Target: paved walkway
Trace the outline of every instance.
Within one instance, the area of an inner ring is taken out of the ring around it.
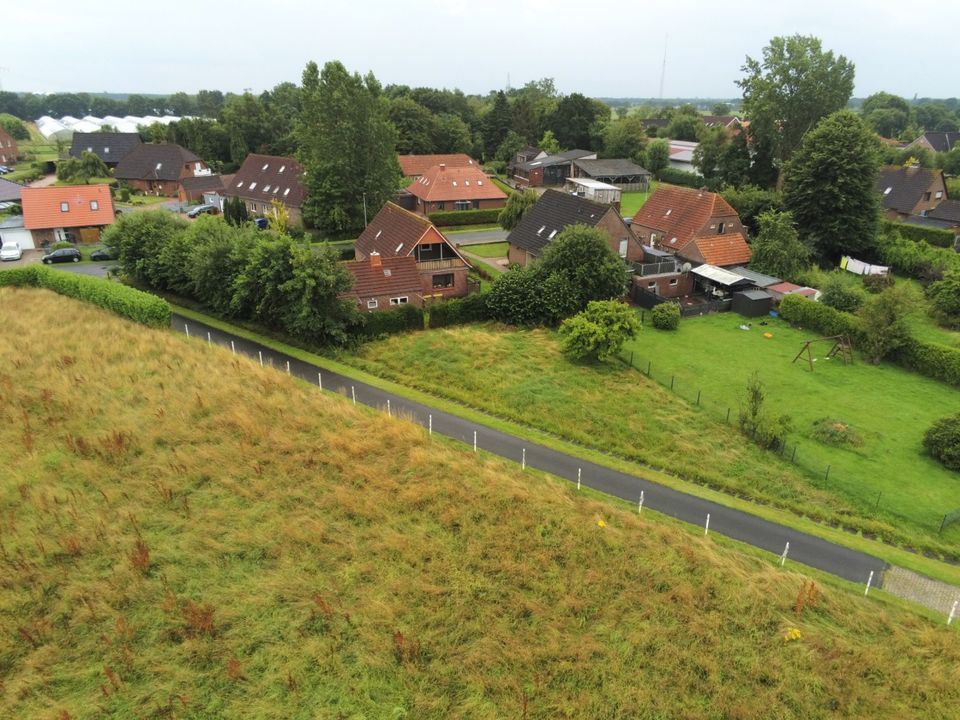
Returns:
[[[310,383],[319,383],[321,374],[324,390],[337,392],[360,403],[385,410],[389,404],[391,413],[400,413],[432,431],[478,448],[574,482],[580,481],[589,487],[634,503],[643,495],[645,507],[703,528],[709,515],[709,530],[749,544],[779,556],[789,541],[789,560],[805,564],[857,583],[865,583],[870,573],[874,572],[874,586],[881,585],[886,564],[880,559],[732,508],[674,490],[636,476],[608,468],[399,396],[192,320],[174,314],[172,325],[174,329],[204,339],[229,347],[232,341],[236,351],[290,373]]]
[[[960,588],[913,572],[902,568],[892,567],[885,572],[884,586],[885,590],[901,598],[906,599],[948,615],[954,603],[960,600]]]

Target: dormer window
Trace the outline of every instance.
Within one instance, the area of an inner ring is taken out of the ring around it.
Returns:
[[[720,235],[724,234],[726,225],[723,221],[718,224],[717,230],[717,234]]]

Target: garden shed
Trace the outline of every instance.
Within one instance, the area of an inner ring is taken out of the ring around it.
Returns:
[[[754,289],[735,292],[732,297],[732,310],[741,315],[747,317],[760,317],[768,314],[772,306],[772,295],[764,290]]]

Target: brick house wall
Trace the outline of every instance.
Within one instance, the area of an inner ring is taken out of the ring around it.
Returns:
[[[270,210],[272,206],[269,200],[265,201],[253,201],[244,199],[244,203],[250,215],[264,215]],[[289,221],[291,225],[302,225],[302,214],[300,208],[292,207],[284,205],[289,213]]]
[[[533,256],[527,251],[515,245],[511,244],[508,247],[508,261],[510,265],[515,265],[526,266],[529,261],[533,259]]]
[[[13,137],[4,132],[0,137],[0,164],[13,163],[17,161],[19,157],[17,142]]]
[[[424,297],[432,296],[436,299],[445,299],[463,297],[468,294],[468,279],[469,269],[464,265],[463,267],[447,268],[435,270],[421,270],[420,274],[422,285],[422,290]],[[434,287],[434,277],[452,275],[452,284],[448,287]]]
[[[668,273],[659,275],[645,276],[633,275],[633,286],[665,298],[677,298],[686,296],[692,293],[694,289],[694,276],[690,273]]]
[[[518,187],[542,187],[544,183],[542,166],[529,170],[526,176],[515,174],[513,178]]]
[[[151,195],[160,195],[172,197],[178,197],[181,189],[179,181],[157,181],[134,179],[125,181],[132,190]]]
[[[610,247],[613,252],[622,257],[620,250],[622,242],[626,240],[626,255],[624,259],[629,263],[643,261],[643,249],[640,243],[620,218],[616,210],[610,209],[597,224],[597,228],[602,230],[610,237]]]
[[[363,312],[375,312],[390,309],[397,306],[391,302],[392,299],[407,297],[407,304],[423,307],[424,303],[423,299],[418,293],[400,293],[398,294],[389,294],[358,298],[358,308]],[[376,301],[376,307],[369,307],[370,301]]]
[[[418,198],[414,211],[425,216],[435,212],[450,212],[457,211],[456,201],[428,202],[424,202]],[[498,209],[504,207],[506,203],[506,199],[502,198],[500,199],[487,199],[470,201],[471,205],[468,209]]]
[[[922,215],[937,207],[947,196],[946,188],[942,172],[934,172],[934,180],[921,197],[920,201],[913,207],[911,215]]]

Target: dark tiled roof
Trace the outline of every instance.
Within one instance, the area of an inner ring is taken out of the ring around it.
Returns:
[[[257,202],[269,203],[272,199],[276,199],[289,207],[300,208],[305,198],[305,191],[302,182],[303,167],[294,159],[289,157],[258,154],[250,154],[245,159],[241,167],[235,174],[229,186],[225,188],[225,193],[229,196]]]
[[[379,258],[379,263],[374,263],[368,260],[346,262],[345,266],[354,278],[353,287],[349,294],[361,298],[369,298],[385,295],[400,295],[419,294],[423,291],[416,262],[413,256],[400,256],[398,257]]]
[[[23,186],[17,183],[1,178],[0,179],[0,202],[6,202],[19,201],[21,198],[21,193]]]
[[[200,162],[200,158],[190,151],[176,144],[157,144],[141,143],[132,149],[118,164],[114,172],[114,178],[128,180],[152,180],[175,181],[179,179],[186,163]]]
[[[927,217],[938,220],[949,221],[960,225],[960,200],[948,199],[943,201],[935,208],[927,213]]]
[[[204,175],[184,178],[182,182],[183,189],[188,192],[223,192],[224,188],[224,184],[226,176],[218,175]]]
[[[442,164],[448,167],[479,167],[478,163],[469,156],[462,153],[455,154],[401,155],[398,158],[402,173],[406,177],[419,177],[431,168]]]
[[[904,224],[940,229],[947,230],[956,227],[960,225],[960,221],[954,221],[942,219],[938,219],[928,216],[912,215],[902,220]]]
[[[508,243],[537,255],[558,234],[568,227],[579,223],[595,228],[607,212],[614,212],[610,206],[597,203],[574,195],[548,189],[526,213],[519,223],[510,233],[507,238]]]
[[[876,191],[881,193],[881,202],[884,208],[907,214],[911,213],[917,204],[935,181],[937,171],[919,167],[889,167],[883,167],[875,187]]]
[[[365,258],[375,251],[385,258],[409,254],[418,241],[433,225],[427,219],[404,209],[389,201],[376,215],[355,242],[355,250]]]
[[[714,126],[719,126],[728,127],[735,121],[740,121],[737,116],[730,115],[724,116],[707,115],[702,117],[702,120],[707,127]]]
[[[933,149],[937,152],[947,152],[952,149],[955,144],[960,140],[960,132],[926,132],[923,136]]]
[[[580,159],[572,161],[585,175],[594,178],[618,177],[640,175],[651,176],[650,172],[628,159]]]
[[[85,151],[91,151],[106,163],[118,163],[132,150],[142,142],[138,133],[101,132],[87,133],[75,132],[73,136],[70,151],[70,157],[79,157]]]

